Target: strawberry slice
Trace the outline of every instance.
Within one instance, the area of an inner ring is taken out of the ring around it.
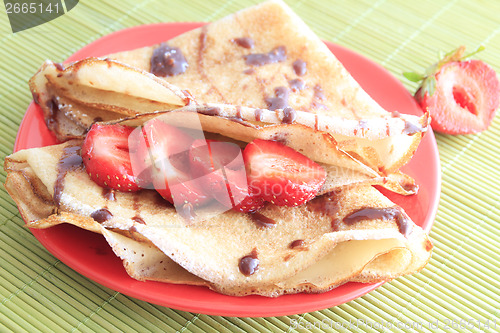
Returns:
[[[196,140],[193,144],[190,150],[190,156],[191,170],[193,177],[198,177],[205,191],[211,197],[215,199],[225,207],[229,209],[234,207],[248,196],[248,185],[246,175],[245,167],[241,153],[241,149],[235,144],[227,142],[222,142],[214,140]]]
[[[256,139],[248,144],[244,150],[243,154],[249,177],[252,190],[252,194],[276,205],[281,206],[298,206],[314,198],[326,179],[326,173],[323,168],[308,158],[293,149],[278,142]]]
[[[154,189],[152,182],[153,182],[153,170],[149,153],[149,150],[146,139],[142,130],[140,127],[133,130],[129,137],[129,150],[131,163],[133,172],[135,176],[136,182],[140,188]]]
[[[120,191],[136,191],[140,189],[136,182],[132,169],[129,153],[129,146],[128,142],[129,136],[133,131],[132,127],[117,125],[108,125],[94,124],[87,134],[82,146],[82,158],[87,172],[92,180],[102,187],[114,189]]]
[[[142,130],[148,149],[148,158],[145,159],[145,170],[150,170],[153,185],[160,195],[168,201],[174,204],[178,209],[189,204],[191,209],[196,206],[203,204],[208,198],[205,194],[199,183],[191,177],[189,159],[189,150],[194,139],[183,131],[176,127],[168,124],[159,119],[152,119],[145,124]]]
[[[250,186],[247,190],[247,194],[243,199],[243,200],[236,205],[233,209],[244,213],[253,213],[259,210],[264,206],[265,202],[265,200],[260,196],[254,193],[254,192]]]
[[[432,119],[431,126],[437,131],[448,134],[467,134],[480,132],[488,128],[499,105],[499,93],[500,85],[494,70],[481,60],[463,60],[473,54],[463,56],[466,47],[461,47],[449,53],[441,60],[428,69],[425,76],[413,73],[405,73],[406,78],[416,82],[422,79],[422,83],[415,94],[415,98],[423,110],[427,110],[430,114]],[[474,54],[483,49],[479,48]]]
[[[222,169],[218,168],[214,165],[215,162],[211,152],[211,146],[214,141],[212,140],[205,140],[199,139],[194,141],[189,151],[189,161],[193,178],[198,178],[206,193],[226,205],[229,203],[223,199],[228,199],[226,181]]]

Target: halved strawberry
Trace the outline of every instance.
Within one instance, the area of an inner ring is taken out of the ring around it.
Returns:
[[[248,144],[243,153],[252,191],[257,197],[261,197],[265,200],[279,206],[298,206],[314,198],[326,179],[326,173],[323,168],[305,156],[291,148],[284,145],[278,142],[256,139]]]
[[[432,119],[431,126],[437,131],[449,134],[467,134],[480,132],[488,128],[499,105],[500,98],[499,93],[500,85],[494,70],[481,60],[463,60],[471,55],[463,56],[466,47],[461,47],[449,53],[441,60],[426,71],[426,76],[413,73],[405,73],[406,77],[415,82],[422,80],[422,84],[414,95],[421,108],[430,113]],[[475,53],[483,49],[479,48]]]
[[[87,134],[82,146],[82,158],[87,172],[92,180],[102,187],[111,188],[120,191],[138,191],[139,187],[136,182],[132,169],[130,161],[128,139],[134,128],[126,126],[94,124]]]
[[[236,144],[211,140],[196,140],[193,144],[190,150],[190,156],[191,170],[193,177],[197,177],[200,181],[206,193],[211,197],[215,199],[225,207],[229,209],[234,207],[244,199],[248,194],[248,187],[244,162],[241,154],[241,150]]]
[[[185,132],[174,126],[168,124],[157,118],[149,121],[145,124],[142,130],[148,149],[148,158],[146,158],[146,168],[151,170],[152,183],[155,189],[167,200],[179,207],[188,203],[194,207],[205,202],[208,198],[205,194],[198,181],[192,178],[190,171],[189,154],[189,150],[193,142],[193,138]]]
[[[129,137],[129,147],[130,159],[132,167],[136,182],[140,188],[154,189],[152,182],[153,182],[153,173],[147,142],[141,127],[138,127],[132,131]]]
[[[255,212],[259,210],[264,206],[265,202],[265,201],[262,197],[255,194],[251,187],[250,186],[247,190],[248,192],[246,196],[240,202],[236,204],[233,209],[244,213],[251,213]]]

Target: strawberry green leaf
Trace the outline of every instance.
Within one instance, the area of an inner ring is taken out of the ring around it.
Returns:
[[[414,72],[405,72],[404,71],[403,76],[410,81],[414,82],[418,82],[417,83],[425,78],[425,76],[421,74]]]
[[[432,96],[434,93],[436,85],[436,80],[435,76],[430,76],[427,80],[427,90],[429,94],[429,96]]]
[[[438,63],[436,63],[426,68],[425,73],[425,77],[428,77],[434,75],[439,69],[440,64]]]
[[[465,60],[465,59],[470,57],[484,50],[486,48],[482,45],[480,45],[476,50],[468,54],[461,57],[460,60]]]

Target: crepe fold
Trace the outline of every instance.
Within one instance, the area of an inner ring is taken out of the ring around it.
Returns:
[[[258,294],[268,296],[277,296],[285,293],[325,291],[348,281],[382,281],[419,270],[429,259],[432,245],[424,231],[413,223],[406,214],[371,186],[357,186],[355,191],[341,189],[319,197],[300,207],[279,207],[269,204],[258,213],[274,221],[270,226],[259,222],[259,215],[231,211],[192,223],[182,217],[152,189],[133,193],[114,192],[112,200],[91,180],[82,166],[78,164],[79,141],[69,141],[63,144],[20,151],[8,157],[5,166],[7,173],[6,188],[15,200],[28,227],[45,228],[61,223],[69,223],[104,235],[118,256],[122,258],[129,275],[139,279],[205,285],[220,292],[231,295]],[[252,275],[247,276],[241,272],[242,259],[249,256],[258,260],[258,267]],[[362,210],[370,210],[365,217],[353,218],[353,214]],[[67,160],[75,161],[71,168],[61,169]],[[107,211],[104,218],[95,212]]]
[[[57,138],[62,141],[70,139],[83,137],[93,123],[103,121],[121,118],[127,116],[158,110],[170,110],[188,104],[191,97],[188,93],[151,74],[114,61],[89,58],[73,64],[67,68],[59,64],[47,60],[30,80],[30,87],[35,102],[42,108],[48,128],[55,133]]]

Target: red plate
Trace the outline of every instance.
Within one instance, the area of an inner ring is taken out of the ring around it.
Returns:
[[[236,316],[278,316],[309,312],[330,307],[344,303],[361,296],[378,287],[382,283],[374,284],[348,283],[329,292],[318,294],[307,294],[287,295],[276,298],[269,298],[258,296],[232,297],[219,294],[202,287],[152,282],[142,282],[134,280],[127,275],[119,259],[115,256],[102,236],[68,225],[61,225],[45,230],[31,230],[36,238],[55,256],[67,265],[90,279],[119,292],[145,301],[181,310],[213,315]],[[440,173],[438,153],[434,135],[431,130],[425,135],[416,154],[412,160],[403,170],[415,178],[420,187],[418,195],[407,197],[385,193],[394,201],[403,207],[417,224],[429,231],[433,223],[438,204],[440,191]],[[327,45],[367,92],[387,110],[418,115],[423,114],[412,97],[400,82],[382,67],[362,56],[340,46],[326,42]],[[201,26],[204,23],[166,23],[130,28],[110,34],[88,45],[71,56],[67,61],[73,61],[92,56],[102,56],[107,54],[154,44],[167,40],[181,33]],[[20,126],[14,150],[51,145],[57,142],[45,125],[41,109],[31,102]]]

